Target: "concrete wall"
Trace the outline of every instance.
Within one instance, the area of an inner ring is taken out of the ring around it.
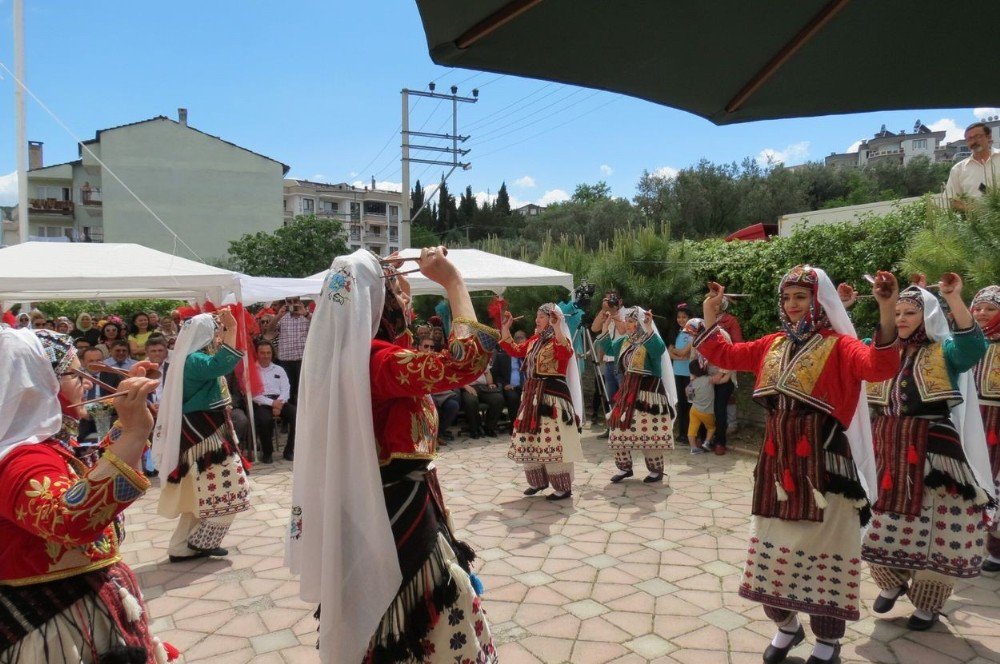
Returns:
[[[104,132],[100,138],[100,158],[171,228],[206,261],[227,256],[229,243],[246,233],[276,230],[282,223],[282,165],[168,120],[157,120]],[[104,172],[98,180],[102,189],[104,241],[109,242],[135,242],[151,248],[169,252],[174,251],[174,238],[114,179]],[[188,257],[188,253],[178,244],[178,254]]]
[[[898,206],[903,206],[919,201],[923,197],[909,197],[901,199],[806,212],[789,214],[780,217],[778,221],[779,227],[779,236],[785,237],[790,235],[796,230],[812,225],[842,223],[857,223],[860,219],[869,214],[878,215],[890,213]],[[940,196],[933,198],[943,205]]]

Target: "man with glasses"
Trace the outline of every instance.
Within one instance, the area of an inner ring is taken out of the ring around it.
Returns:
[[[970,125],[965,131],[965,141],[973,155],[955,164],[951,170],[946,188],[953,209],[964,212],[972,200],[981,198],[988,188],[997,187],[997,179],[1000,174],[1000,159],[997,155],[999,151],[992,148],[991,128],[984,122],[977,122]]]

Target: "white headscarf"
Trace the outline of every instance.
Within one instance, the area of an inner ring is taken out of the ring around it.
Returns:
[[[864,380],[861,385],[858,403],[850,423],[845,432],[861,482],[870,502],[874,503],[877,498],[877,475],[871,427],[871,422]],[[831,280],[822,269],[810,266],[817,273],[818,279],[817,299],[825,311],[831,327],[838,334],[857,338],[856,331],[841,300]]]
[[[184,394],[183,393],[185,359],[193,353],[202,350],[213,341],[216,331],[216,324],[211,314],[199,314],[185,321],[177,338],[171,357],[171,365],[162,392],[156,425],[153,432],[152,451],[155,467],[163,469],[168,473],[173,471],[179,464]],[[169,517],[177,516],[173,509],[168,510],[161,500],[161,515]]]
[[[373,423],[370,370],[371,344],[380,322],[386,292],[380,264],[371,253],[363,250],[334,259],[316,306],[304,352],[298,404],[298,438],[292,488],[292,519],[285,564],[300,576],[300,599],[321,605],[319,639],[322,664],[360,662],[383,615],[400,588],[402,578],[382,488]]]
[[[672,367],[672,361],[667,352],[664,352],[661,356],[660,361],[661,381],[664,392],[670,406],[675,409],[677,404],[678,398],[675,379]],[[641,329],[646,314],[646,310],[639,306],[634,306],[631,312],[637,319]],[[651,325],[653,334],[663,340],[659,332],[654,319]],[[625,314],[627,319],[629,314]]]
[[[38,338],[29,328],[16,329],[0,327],[0,386],[0,460],[13,449],[21,445],[38,443],[47,439],[58,432],[62,425],[62,415],[57,396],[59,391],[58,380]]]
[[[965,456],[976,479],[978,485],[990,496],[995,496],[995,490],[985,433],[972,371],[967,371],[960,374],[957,379],[959,390],[962,396],[962,401],[950,409],[952,422],[958,432]],[[924,288],[910,286],[919,290],[923,301],[923,316],[925,331],[931,342],[939,343],[952,336],[949,324],[936,296]]]

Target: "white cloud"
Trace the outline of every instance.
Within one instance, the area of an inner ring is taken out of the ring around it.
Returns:
[[[649,174],[654,177],[669,180],[676,178],[679,172],[676,168],[668,166],[663,166],[656,169]]]
[[[944,139],[945,142],[953,142],[964,138],[964,128],[959,127],[953,119],[949,118],[943,118],[926,126],[933,131],[945,131],[946,135]]]
[[[978,119],[982,120],[988,117],[1000,116],[1000,108],[990,107],[985,107],[981,108],[973,108],[973,115]]]
[[[800,141],[800,142],[788,145],[782,150],[777,150],[773,148],[766,148],[759,153],[756,160],[762,165],[795,162],[801,163],[808,155],[810,141]]]
[[[380,181],[376,181],[376,189],[383,190],[401,192],[402,190],[402,182]],[[355,180],[352,185],[359,188],[370,187],[372,182],[370,181]]]
[[[0,176],[0,205],[16,205],[18,197],[17,172],[15,171],[8,174]]]
[[[513,182],[514,185],[521,188],[532,188],[536,186],[536,181],[530,175],[526,175],[520,178],[519,178]]]
[[[614,171],[610,165],[606,164],[602,164],[600,167],[600,171],[603,175],[608,176],[612,175]]]
[[[859,139],[851,144],[845,151],[847,153],[857,152],[858,151],[863,140]]]
[[[355,171],[351,171],[348,176],[352,178],[357,176],[358,174],[359,173]]]
[[[318,173],[311,176],[310,180],[315,181],[321,181],[319,182],[326,180],[326,175],[324,174]]]
[[[570,199],[570,195],[566,191],[559,189],[554,189],[545,192],[541,198],[537,202],[538,205],[545,206],[555,203],[566,201]]]

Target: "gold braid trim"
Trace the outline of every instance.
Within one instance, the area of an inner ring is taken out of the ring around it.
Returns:
[[[493,328],[470,318],[461,317],[452,319],[452,326],[459,325],[466,325],[470,328],[480,333],[485,334],[495,340],[500,340],[500,332]]]
[[[140,474],[109,449],[105,449],[101,458],[107,461],[134,486],[140,491],[145,492],[150,486],[150,481],[145,477]]]

